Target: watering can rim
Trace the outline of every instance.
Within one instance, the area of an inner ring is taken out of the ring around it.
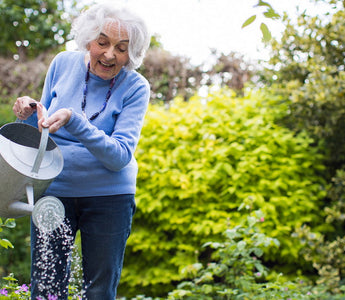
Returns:
[[[5,147],[0,150],[0,156],[8,164],[18,172],[25,176],[43,180],[51,179],[51,171],[44,167],[40,169],[42,162],[45,157],[46,152],[52,153],[47,157],[53,157],[51,158],[54,162],[56,173],[55,177],[62,171],[64,163],[61,151],[53,139],[49,137],[49,128],[43,128],[40,137],[36,136],[35,139],[28,140],[28,144],[26,144],[27,140],[23,139],[24,135],[16,134],[21,131],[21,126],[31,128],[28,132],[32,134],[34,133],[38,135],[38,128],[22,122],[11,122],[13,123],[8,123],[0,127],[0,137],[7,141],[4,145]],[[35,156],[31,157],[35,159],[29,164],[25,163],[17,157],[20,157],[11,150],[11,146],[16,144],[25,147],[35,149]],[[20,126],[17,128],[11,128],[11,126]],[[18,135],[18,140],[14,137]],[[50,165],[48,165],[49,169]],[[38,171],[42,170],[42,172]]]

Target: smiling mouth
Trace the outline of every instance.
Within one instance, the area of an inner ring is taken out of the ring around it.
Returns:
[[[101,61],[98,62],[103,66],[107,68],[110,68],[115,66],[115,64],[108,64]]]

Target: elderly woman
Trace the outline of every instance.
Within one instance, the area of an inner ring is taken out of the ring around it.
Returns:
[[[73,237],[66,250],[66,238],[55,238],[53,233],[49,238],[53,260],[57,262],[53,269],[54,277],[48,285],[46,281],[45,267],[42,263],[39,247],[43,242],[39,230],[32,223],[32,299],[47,298],[51,295],[56,296],[60,299],[68,299],[69,258],[75,234],[79,229],[81,234],[83,277],[83,299],[94,300],[114,300],[121,273],[126,242],[131,230],[132,217],[135,210],[135,198],[137,165],[134,154],[138,141],[149,99],[149,85],[146,79],[134,70],[140,66],[150,41],[150,36],[143,20],[126,9],[102,4],[93,6],[81,14],[72,25],[72,31],[80,51],[67,51],[59,53],[52,62],[46,77],[41,101],[37,102],[28,96],[18,98],[12,109],[18,118],[33,126],[48,127],[51,136],[62,151],[64,159],[64,169],[48,188],[46,194],[58,197],[65,206],[66,220]],[[43,117],[45,107],[48,111],[48,118]]]

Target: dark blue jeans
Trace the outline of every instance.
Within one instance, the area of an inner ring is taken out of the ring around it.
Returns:
[[[49,298],[49,296],[57,296],[57,299],[68,299],[68,285],[70,276],[71,252],[73,248],[76,232],[80,229],[82,252],[83,284],[83,299],[92,300],[115,300],[117,286],[119,282],[122,269],[125,246],[130,233],[132,220],[135,210],[134,194],[79,198],[59,198],[65,206],[66,216],[64,225],[51,233],[41,233],[31,222],[31,254],[32,258],[31,279],[32,300]]]

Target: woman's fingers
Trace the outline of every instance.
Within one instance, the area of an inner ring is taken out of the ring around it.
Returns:
[[[49,127],[49,131],[50,133],[54,133],[62,127],[67,124],[71,116],[71,110],[67,109],[61,109],[55,112],[54,114],[47,118],[45,118],[45,113],[43,105],[40,108],[41,104],[39,104],[38,106],[37,104],[37,109],[38,119],[39,117],[38,125],[40,130],[44,127]]]
[[[18,97],[15,102],[12,109],[17,118],[21,119],[22,120],[26,120],[29,116],[33,115],[32,114],[36,109],[37,101],[27,96],[22,96],[24,97]]]

